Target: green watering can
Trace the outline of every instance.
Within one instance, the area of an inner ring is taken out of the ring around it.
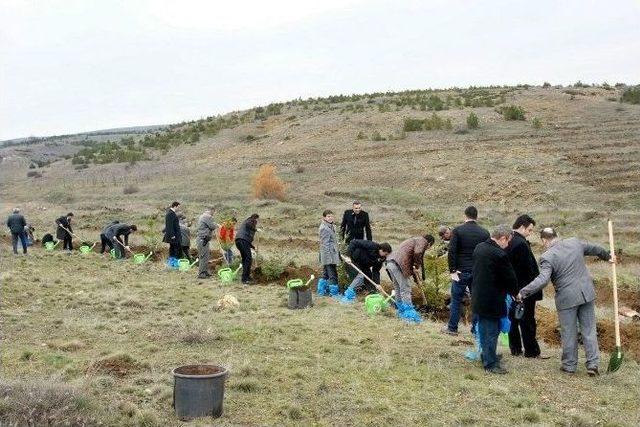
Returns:
[[[385,310],[388,306],[388,301],[393,297],[391,296],[385,299],[383,295],[377,294],[369,294],[365,299],[365,304],[366,312],[371,315],[379,313]]]
[[[45,243],[45,250],[49,251],[53,251],[55,248],[60,242],[61,241],[59,241],[54,244],[54,242],[50,241]]]
[[[134,264],[142,264],[150,258],[153,253],[154,252],[150,252],[148,255],[140,254],[136,254],[133,256],[133,260]]]
[[[178,270],[184,272],[188,271],[190,268],[198,262],[199,258],[198,258],[192,263],[187,259],[180,259],[178,262]]]
[[[306,283],[301,279],[292,279],[287,282],[286,286],[290,289],[302,288],[303,287],[308,287],[310,282],[315,279],[315,276],[312,274],[309,279]]]
[[[229,283],[235,280],[237,276],[238,271],[243,267],[239,266],[235,271],[228,267],[223,268],[219,270],[217,274],[223,283]]]
[[[113,259],[117,259],[118,257],[117,251],[115,249],[111,249],[110,252],[110,257]]]
[[[84,245],[80,246],[79,250],[82,254],[86,254],[90,253],[93,249],[95,247],[96,243],[95,242],[92,246]]]

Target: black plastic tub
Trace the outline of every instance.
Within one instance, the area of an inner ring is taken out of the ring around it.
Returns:
[[[225,381],[228,375],[228,370],[222,366],[214,365],[186,365],[175,368],[172,372],[174,379],[173,406],[177,417],[182,420],[187,420],[200,417],[220,417],[223,412],[223,405]]]

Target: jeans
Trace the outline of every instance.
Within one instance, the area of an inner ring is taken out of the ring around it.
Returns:
[[[17,248],[18,240],[18,238],[21,242],[21,244],[23,249],[23,253],[26,254],[27,252],[27,245],[26,236],[24,232],[19,232],[17,233],[11,232],[12,238],[12,242],[13,252],[14,254],[18,254]]]
[[[236,239],[235,242],[236,246],[240,253],[242,261],[242,282],[247,282],[250,280],[251,266],[252,264],[251,243],[243,239]]]
[[[330,264],[326,265],[323,265],[323,271],[322,278],[326,280],[331,284],[338,284],[338,279],[337,268],[336,264]]]
[[[472,276],[471,272],[461,272],[459,275],[459,281],[452,281],[451,286],[450,318],[448,324],[448,329],[454,332],[458,332],[458,325],[461,314],[461,307],[467,288],[471,292]]]
[[[480,316],[477,316],[477,322],[478,333],[480,338],[482,361],[484,369],[490,369],[499,366],[496,353],[498,339],[500,332],[500,319]]]
[[[231,265],[233,262],[234,255],[232,249],[230,248],[223,250],[223,255],[225,260],[228,265]]]

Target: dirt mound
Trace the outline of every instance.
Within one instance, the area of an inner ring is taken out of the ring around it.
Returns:
[[[298,278],[306,281],[312,274],[319,278],[319,272],[315,269],[307,265],[297,267],[287,266],[279,277],[275,279],[267,277],[259,266],[252,271],[252,277],[256,283],[264,285],[276,282],[284,284],[289,280]]]
[[[610,305],[612,308],[613,304],[613,297],[611,280],[608,278],[602,278],[594,281],[597,297],[596,301],[599,306]],[[629,307],[637,311],[640,311],[640,291],[631,289],[618,287],[618,291],[619,305]]]
[[[538,307],[536,317],[537,317],[538,335],[545,343],[555,346],[561,346],[560,333],[560,329],[556,312],[542,307]],[[640,322],[620,324],[623,351],[630,357],[636,360],[640,360]],[[615,347],[614,322],[611,320],[601,319],[597,321],[597,331],[599,346],[601,350],[608,352],[614,351]]]
[[[146,365],[138,362],[130,356],[125,354],[119,354],[121,355],[116,355],[105,358],[92,363],[88,370],[89,373],[98,373],[116,376],[122,378],[146,368]]]

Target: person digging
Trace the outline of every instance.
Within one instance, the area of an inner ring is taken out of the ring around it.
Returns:
[[[354,239],[349,244],[347,251],[347,257],[342,257],[347,264],[353,263],[362,273],[358,273],[344,293],[340,302],[344,304],[349,304],[354,302],[356,297],[356,292],[365,284],[365,275],[376,283],[380,285],[380,270],[387,256],[393,251],[389,243],[378,243],[373,241],[360,239]]]
[[[424,265],[424,254],[433,244],[435,240],[433,236],[428,234],[424,236],[414,237],[408,239],[401,243],[399,248],[387,257],[387,272],[394,285],[396,296],[396,305],[398,317],[408,322],[419,323],[423,320],[412,304],[410,278],[412,278],[418,286],[421,282],[418,276],[418,272],[422,272],[422,280],[425,280]]]

